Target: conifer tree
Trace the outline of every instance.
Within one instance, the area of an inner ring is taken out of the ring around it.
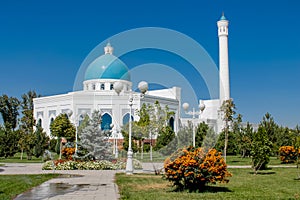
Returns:
[[[84,155],[85,158],[89,157],[93,159],[102,160],[108,160],[112,159],[112,145],[109,141],[108,139],[110,132],[104,131],[101,130],[101,115],[99,111],[94,111],[92,114],[91,118],[88,122],[87,126],[83,129],[80,138],[80,145],[89,152],[87,153],[89,154]]]

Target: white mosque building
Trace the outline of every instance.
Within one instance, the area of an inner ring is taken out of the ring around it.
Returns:
[[[101,111],[102,117],[101,129],[111,129],[111,124],[113,124],[117,134],[117,138],[122,138],[120,131],[121,127],[129,121],[130,116],[135,120],[139,119],[135,111],[130,115],[129,96],[133,96],[132,107],[132,111],[140,109],[143,104],[152,104],[158,101],[162,107],[167,105],[170,111],[174,111],[174,115],[169,119],[169,123],[176,133],[179,130],[180,126],[192,119],[180,118],[182,102],[181,101],[181,88],[175,86],[171,88],[147,91],[143,98],[138,92],[131,91],[132,85],[129,69],[120,59],[113,55],[113,48],[109,43],[104,48],[104,54],[100,56],[90,63],[85,72],[82,91],[76,91],[58,95],[34,98],[34,117],[49,136],[50,134],[50,125],[57,116],[62,113],[73,113],[70,118],[71,122],[78,126],[79,123],[85,113],[89,114],[96,110]],[[199,100],[199,105],[205,107],[200,116],[195,119],[197,122],[204,121],[219,131],[222,124],[218,112],[222,101],[230,98],[228,54],[228,22],[223,15],[217,23],[218,27],[219,45],[219,63],[220,95],[220,99],[204,100]],[[118,84],[118,89],[115,88]]]

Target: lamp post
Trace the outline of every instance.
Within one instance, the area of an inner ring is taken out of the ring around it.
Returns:
[[[113,149],[113,153],[115,156],[115,158],[118,158],[118,143],[117,139],[118,135],[118,131],[114,124],[112,124],[110,125],[112,129],[112,133],[114,142]]]
[[[85,116],[87,113],[84,111],[82,111],[80,115],[74,116],[75,132],[75,151],[74,155],[77,155],[78,145],[78,133],[79,119],[81,116]],[[69,110],[67,114],[70,118],[72,116],[73,112],[72,110]]]
[[[129,141],[127,157],[126,168],[126,174],[128,175],[132,175],[133,173],[133,162],[132,158],[133,154],[132,147],[132,115],[133,97],[132,90],[130,90],[129,93],[129,101],[128,101],[130,117],[129,115]],[[145,94],[148,90],[148,83],[144,81],[141,81],[138,85],[138,87],[141,93],[141,98],[143,98]],[[123,87],[123,85],[121,86],[122,83],[115,83],[114,86],[116,86],[115,90],[118,94],[122,91]]]
[[[193,140],[193,147],[195,147],[195,115],[196,115],[200,116],[205,108],[205,104],[203,103],[199,104],[199,111],[196,111],[194,107],[192,111],[188,111],[189,107],[189,104],[187,103],[183,103],[183,105],[182,106],[185,111],[185,112],[187,115],[191,115],[192,116],[193,132],[192,138]]]

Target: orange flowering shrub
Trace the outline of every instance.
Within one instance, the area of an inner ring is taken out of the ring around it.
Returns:
[[[73,156],[75,152],[75,148],[69,147],[67,147],[62,150],[62,155],[65,159],[69,160],[73,160],[73,157],[71,156]]]
[[[283,146],[279,148],[279,151],[280,159],[282,162],[283,163],[292,163],[296,162],[297,158],[300,154],[300,147],[298,150],[296,149],[292,146]]]
[[[197,148],[189,147],[185,149],[180,149],[173,154],[165,160],[164,165],[165,175],[164,173],[164,178],[172,182],[175,187],[179,190],[187,189],[193,191],[202,190],[205,185],[209,183],[216,184],[216,182],[228,182],[228,177],[233,175],[227,171],[227,166],[224,160],[221,156],[221,152],[216,152],[218,151],[214,149],[210,149],[207,153],[201,148]]]

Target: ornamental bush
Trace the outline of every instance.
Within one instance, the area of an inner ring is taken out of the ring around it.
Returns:
[[[298,150],[296,149],[292,146],[281,146],[279,149],[279,153],[281,162],[284,163],[293,163],[297,161],[298,156],[300,156],[300,147]]]
[[[233,175],[227,171],[227,166],[220,152],[215,149],[211,149],[205,152],[203,148],[199,148],[187,147],[189,148],[179,149],[164,161],[164,178],[168,180],[173,183],[177,190],[199,191],[203,190],[206,185],[210,183],[212,184],[216,184],[216,182],[221,182],[226,183],[229,181],[228,177]]]
[[[88,161],[80,161],[66,160],[62,160],[48,161],[43,164],[42,169],[45,170],[108,170],[125,169],[126,165],[126,160],[122,159],[119,159],[112,162],[106,160]],[[133,158],[134,169],[141,169],[142,167],[141,163],[137,160]]]
[[[69,160],[73,160],[73,156],[75,152],[75,148],[71,147],[66,147],[62,149],[62,155],[65,159]]]

